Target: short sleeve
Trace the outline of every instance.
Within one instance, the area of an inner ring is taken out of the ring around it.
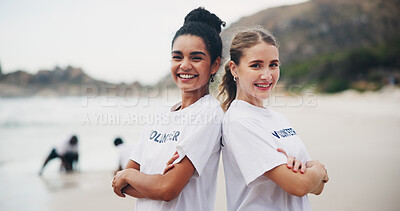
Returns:
[[[177,145],[176,149],[180,157],[173,163],[178,163],[186,156],[191,161],[195,168],[194,178],[201,176],[202,172],[208,161],[214,152],[220,150],[220,140],[222,132],[221,130],[222,125],[223,113],[221,109],[220,113],[216,108],[213,112],[203,113],[201,115],[207,118],[205,121],[192,127],[190,131],[187,131],[187,135],[181,143]]]
[[[300,155],[298,155],[299,157],[296,156],[296,158],[301,158],[299,159],[303,162],[307,162],[312,160],[311,159],[310,155],[309,155],[307,150],[306,147],[302,141],[301,144],[302,149],[304,149]],[[274,113],[280,116],[280,118],[287,122],[290,126],[291,125],[290,121],[283,115],[279,113]]]
[[[226,146],[236,161],[247,185],[249,186],[253,186],[268,179],[265,177],[260,177],[266,172],[280,165],[287,163],[287,159],[285,155],[275,150],[278,148],[270,134],[258,123],[255,121],[244,119],[239,121],[234,121],[224,124],[224,137],[226,144]]]
[[[304,145],[305,153],[305,161],[307,162],[312,160],[308,152],[305,147]]]
[[[143,137],[147,130],[147,125],[144,131],[143,129],[143,131],[139,139],[133,146],[133,150],[131,151],[130,160],[131,160],[139,164],[140,165],[142,164],[142,160],[143,144]]]

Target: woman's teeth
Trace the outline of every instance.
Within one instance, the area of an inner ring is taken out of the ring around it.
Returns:
[[[258,87],[261,87],[266,88],[270,86],[272,84],[254,84]]]
[[[180,78],[189,79],[193,78],[197,75],[183,74],[178,74],[178,75]]]

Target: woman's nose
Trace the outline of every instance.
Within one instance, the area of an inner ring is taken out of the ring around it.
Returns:
[[[191,68],[191,64],[189,60],[190,59],[183,59],[181,64],[180,67],[182,70],[190,70]]]
[[[268,80],[272,79],[272,75],[271,75],[270,71],[266,70],[264,71],[263,71],[260,77],[260,79],[267,80]]]

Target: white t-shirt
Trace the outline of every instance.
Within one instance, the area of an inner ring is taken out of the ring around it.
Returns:
[[[56,146],[55,147],[57,154],[64,156],[67,152],[78,153],[78,143],[74,145],[71,145],[70,143],[70,139],[69,139],[62,142],[61,142]]]
[[[289,156],[294,156],[304,163],[310,160],[309,156],[304,145],[297,134],[288,121],[283,115],[265,108],[260,108],[240,100],[234,100],[225,115],[223,125],[223,141],[222,154],[226,180],[227,200],[228,210],[248,210],[252,211],[257,210],[312,210],[307,197],[299,197],[289,194],[275,183],[267,178],[264,173],[280,165],[288,163],[285,155],[275,150],[278,148],[283,148]]]
[[[134,150],[130,159],[140,164],[140,171],[147,174],[162,174],[166,166],[166,163],[173,155],[177,150],[179,157],[174,163],[180,162],[186,156],[191,161],[195,168],[195,173],[184,188],[178,197],[168,202],[148,199],[137,199],[135,210],[143,211],[168,210],[203,210],[201,211],[213,210],[216,196],[216,181],[221,145],[220,146],[221,136],[222,122],[224,114],[218,102],[210,95],[205,95],[196,102],[183,110],[173,111],[169,110],[155,114],[151,121],[147,124],[146,128],[143,132],[138,145]],[[172,110],[173,110],[180,104],[176,104]]]
[[[117,146],[116,146],[119,156],[118,163],[122,168],[123,169],[125,168],[127,164],[130,159],[131,154],[133,150],[133,147],[127,144],[123,143],[122,143]]]

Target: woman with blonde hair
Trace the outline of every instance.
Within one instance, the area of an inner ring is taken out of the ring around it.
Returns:
[[[260,28],[239,32],[233,39],[230,50],[230,59],[226,64],[220,96],[226,97],[221,107],[226,111],[223,123],[223,147],[222,151],[226,182],[228,210],[312,210],[306,194],[310,193],[320,194],[329,178],[326,169],[320,162],[311,160],[304,145],[295,130],[284,116],[264,106],[263,101],[269,98],[278,81],[280,73],[280,66],[278,46],[274,37],[268,32]]]

